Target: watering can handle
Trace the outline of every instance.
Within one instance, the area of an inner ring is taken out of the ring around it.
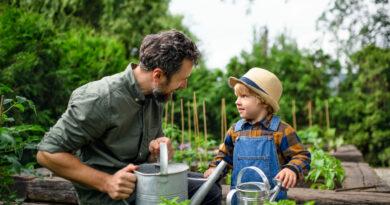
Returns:
[[[279,180],[275,179],[276,181],[276,186],[271,190],[271,194],[272,194],[269,201],[272,202],[275,200],[280,191],[282,184],[283,183]]]
[[[165,143],[160,143],[160,174],[165,175],[169,174],[168,173],[168,153],[167,144]]]
[[[227,205],[231,205],[232,197],[233,199],[234,194],[236,194],[237,190],[238,189],[234,189],[230,190],[226,198],[226,203]],[[260,185],[257,184],[253,184],[259,188],[260,191],[262,188]]]
[[[232,200],[234,195],[236,194],[237,190],[235,189],[231,189],[233,190],[230,190],[226,198],[226,205],[231,205]]]
[[[255,171],[259,174],[262,179],[266,189],[268,192],[270,189],[270,185],[268,179],[262,170],[257,167],[253,166],[248,166],[250,167],[246,167],[242,169],[239,173],[237,177],[237,185],[241,183],[241,179],[245,171],[249,170],[250,169],[254,170]]]

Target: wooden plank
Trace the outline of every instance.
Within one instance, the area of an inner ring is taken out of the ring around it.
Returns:
[[[46,177],[42,179],[37,178],[37,179],[31,181],[28,185],[27,194],[27,198],[33,201],[44,201],[57,202],[77,204],[77,196],[74,188],[70,181],[59,177],[55,177],[49,178]]]
[[[27,201],[48,202],[58,203],[77,204],[77,196],[74,188],[70,181],[67,180],[60,177],[36,177],[32,178],[31,176],[15,176],[15,186],[14,188],[18,191],[18,195]]]
[[[342,162],[342,166],[344,167],[346,176],[344,181],[342,184],[342,189],[351,189],[360,187],[362,191],[369,192],[390,192],[390,188],[382,179],[378,177],[375,171],[366,163],[344,162]],[[367,188],[371,186],[373,188]]]
[[[342,161],[349,162],[362,162],[364,161],[362,153],[353,145],[343,145],[334,152],[330,153],[334,156]]]
[[[318,190],[302,188],[293,188],[288,191],[288,195],[289,199],[293,199],[299,203],[310,201],[315,201],[315,205],[328,204],[334,204],[338,205],[345,204],[360,204],[358,205],[367,204],[379,204],[377,205],[386,204],[390,204],[390,194],[388,193],[359,192],[354,191],[342,192],[337,192],[329,190]]]

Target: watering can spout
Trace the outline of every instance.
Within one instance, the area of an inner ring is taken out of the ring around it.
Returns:
[[[191,199],[191,201],[190,205],[197,205],[201,204],[201,203],[213,185],[220,176],[227,164],[223,159],[218,165],[212,174],[208,177],[207,181],[203,184],[193,196]]]

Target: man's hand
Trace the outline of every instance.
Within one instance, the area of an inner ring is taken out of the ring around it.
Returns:
[[[171,159],[173,156],[174,152],[171,141],[169,138],[165,137],[160,137],[156,139],[151,141],[149,145],[149,150],[152,156],[155,158],[160,155],[160,143],[165,143],[167,144],[168,152],[168,159]]]
[[[297,177],[294,171],[293,171],[288,168],[284,168],[277,174],[275,178],[282,182],[282,186],[287,189],[292,188],[295,186],[297,181]]]
[[[138,167],[132,164],[129,164],[129,165],[118,171],[113,175],[112,175],[106,183],[105,190],[110,197],[115,200],[125,199],[127,198],[134,192],[136,180],[136,176],[132,172],[138,168]]]
[[[215,168],[216,167],[211,167],[204,172],[204,177],[207,178],[214,172]]]

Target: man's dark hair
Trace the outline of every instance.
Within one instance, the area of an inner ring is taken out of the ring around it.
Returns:
[[[196,65],[200,56],[200,53],[195,43],[184,34],[178,31],[174,30],[170,30],[154,34],[147,35],[143,40],[140,49],[140,53],[139,57],[140,61],[140,67],[146,70],[150,71],[158,67],[162,69],[166,73],[168,81],[174,73],[178,72],[181,66],[184,59],[187,59],[192,61],[194,65]]]

